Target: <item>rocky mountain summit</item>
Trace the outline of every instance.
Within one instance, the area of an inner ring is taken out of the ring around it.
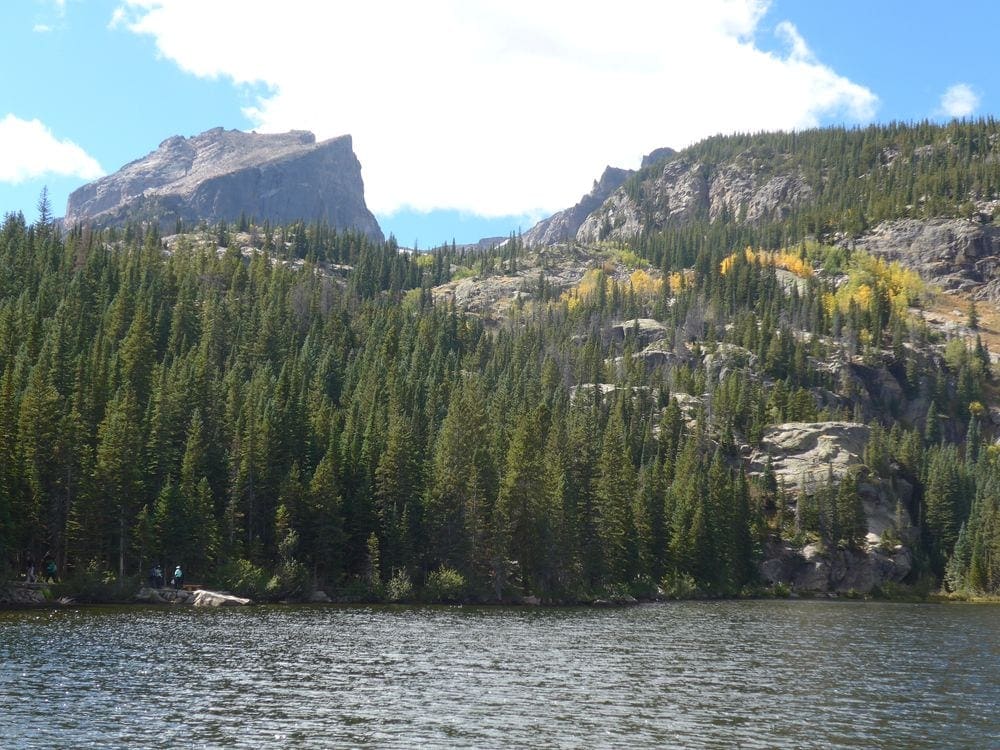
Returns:
[[[573,207],[560,211],[541,221],[523,235],[522,240],[528,246],[548,245],[575,240],[583,223],[618,191],[627,180],[636,174],[635,170],[607,166],[599,179],[595,180],[592,189]],[[661,147],[642,157],[641,169],[651,168],[675,156],[677,152],[670,147]]]
[[[199,222],[237,221],[241,215],[280,224],[299,220],[327,222],[340,229],[356,229],[376,241],[383,241],[382,230],[366,205],[360,165],[353,151],[351,137],[346,135],[320,142],[308,131],[292,131],[282,134],[260,134],[215,128],[189,138],[175,136],[163,141],[155,151],[122,167],[119,171],[77,189],[69,197],[64,224],[89,223],[102,227],[121,224],[129,220],[156,221],[164,232],[171,232],[179,220],[190,226]]]
[[[592,212],[598,209],[634,172],[630,170],[616,168],[608,166],[605,170],[600,179],[595,181],[592,190],[574,206],[559,212],[541,221],[529,230],[523,237],[524,243],[530,246],[550,244],[574,240],[580,227]]]

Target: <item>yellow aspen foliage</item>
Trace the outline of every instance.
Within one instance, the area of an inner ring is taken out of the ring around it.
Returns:
[[[675,294],[693,282],[694,275],[692,270],[684,270],[686,271],[675,272],[670,275],[669,280],[670,291]]]
[[[925,290],[924,284],[916,272],[905,268],[895,261],[889,262],[863,252],[855,251],[847,271],[847,281],[838,288],[834,302],[830,303],[824,298],[828,313],[832,313],[834,305],[846,313],[852,301],[862,307],[868,306],[877,290],[883,290],[896,313],[901,316],[905,315],[907,308],[917,303]]]
[[[602,276],[601,269],[592,268],[587,271],[575,287],[568,289],[562,293],[560,300],[565,301],[568,305],[569,310],[575,310],[581,305],[583,301],[590,298],[597,292],[599,283]],[[610,292],[610,278],[604,275],[605,290]]]
[[[657,294],[662,290],[663,280],[652,276],[644,270],[639,269],[630,274],[629,279],[635,294],[640,295],[652,296]]]
[[[742,253],[747,262],[751,264],[758,263],[784,269],[802,278],[810,278],[813,274],[813,267],[798,254],[783,250],[776,251],[756,250],[748,246]],[[720,264],[720,273],[725,276],[734,266],[739,253],[735,252],[722,260]]]

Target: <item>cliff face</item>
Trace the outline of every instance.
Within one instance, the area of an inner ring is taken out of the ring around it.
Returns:
[[[680,157],[657,164],[649,164],[628,183],[614,191],[603,204],[581,223],[576,238],[579,242],[592,242],[605,239],[625,240],[644,232],[661,230],[669,224],[705,216],[714,221],[728,217],[743,222],[754,222],[769,218],[781,218],[794,206],[809,199],[814,191],[798,172],[771,172],[763,170],[751,154],[744,154],[728,163],[712,166]]]
[[[635,170],[619,168],[608,166],[589,192],[573,207],[560,211],[541,221],[524,234],[522,240],[526,246],[550,245],[559,242],[568,242],[576,240],[579,230],[589,217],[616,193],[629,178],[636,174]],[[677,152],[670,147],[661,147],[642,157],[641,169],[656,165],[675,156]]]
[[[580,227],[590,214],[601,206],[608,197],[624,183],[635,172],[608,166],[605,170],[600,179],[595,182],[591,192],[586,195],[574,206],[557,213],[537,224],[524,235],[522,240],[528,246],[545,245],[574,240]]]
[[[103,227],[134,220],[157,222],[164,232],[171,232],[178,219],[190,226],[198,222],[235,221],[242,215],[276,223],[323,220],[340,229],[353,228],[380,242],[384,238],[378,223],[365,204],[361,168],[353,151],[351,137],[347,135],[317,143],[314,134],[302,130],[281,134],[257,134],[216,128],[190,138],[175,136],[164,141],[154,152],[128,164],[115,173],[81,187],[69,196],[64,224],[89,223]]]

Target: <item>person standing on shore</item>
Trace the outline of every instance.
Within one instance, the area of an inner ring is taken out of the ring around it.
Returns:
[[[36,579],[35,562],[32,555],[29,553],[26,559],[26,583],[35,583]]]
[[[183,574],[182,569],[180,564],[178,564],[175,569],[173,578],[174,588],[179,589],[183,587]]]

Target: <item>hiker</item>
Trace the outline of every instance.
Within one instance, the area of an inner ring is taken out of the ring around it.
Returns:
[[[150,570],[148,580],[150,588],[160,588],[159,583],[158,566],[154,565]]]
[[[26,583],[35,583],[36,581],[35,563],[31,554],[29,553],[26,559]]]
[[[182,569],[180,564],[178,564],[175,569],[173,579],[174,588],[179,589],[183,587],[183,574]]]
[[[57,568],[55,561],[50,556],[46,556],[44,563],[43,569],[46,583],[55,583]]]
[[[161,565],[156,564],[153,569],[154,574],[156,583],[155,584],[155,588],[163,588],[164,584],[164,576],[163,571]]]

